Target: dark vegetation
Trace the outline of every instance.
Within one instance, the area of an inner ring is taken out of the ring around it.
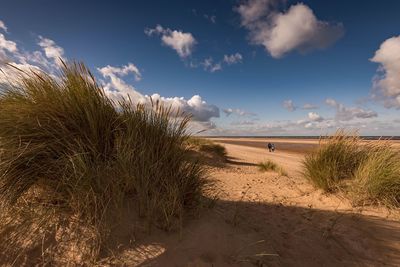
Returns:
[[[68,255],[70,261],[72,256],[78,254],[75,260],[81,264],[93,263],[106,248],[106,244],[124,217],[132,217],[131,226],[140,222],[147,232],[154,226],[167,230],[175,229],[181,226],[184,215],[198,207],[203,196],[209,188],[203,164],[191,159],[187,143],[191,136],[186,131],[190,117],[155,103],[151,105],[133,105],[134,100],[126,100],[115,103],[106,96],[89,71],[83,64],[65,65],[58,78],[39,72],[22,73],[19,85],[2,86],[0,95],[0,259],[19,265],[32,264],[32,255],[41,260],[40,264],[46,264]],[[221,148],[208,145],[201,145],[202,150],[215,150],[220,154],[224,153]]]

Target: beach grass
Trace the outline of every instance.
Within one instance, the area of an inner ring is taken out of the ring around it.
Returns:
[[[262,162],[260,162],[257,164],[259,171],[264,172],[272,171],[276,172],[281,176],[288,176],[288,174],[286,170],[282,167],[275,163],[274,161],[270,160],[266,160]]]
[[[155,103],[151,105],[135,104],[135,99],[122,100],[117,103],[109,99],[84,64],[71,63],[64,66],[61,73],[56,77],[38,71],[22,72],[19,85],[2,86],[0,93],[0,236],[0,258],[23,258],[24,252],[37,248],[47,251],[60,251],[67,246],[61,244],[59,235],[76,241],[81,253],[80,264],[85,264],[96,259],[122,217],[132,213],[145,225],[148,232],[154,226],[167,230],[180,227],[185,214],[198,206],[203,194],[208,189],[204,166],[191,158],[186,143],[190,136],[186,130],[191,117]]]
[[[383,204],[391,207],[400,206],[400,152],[393,148],[389,140],[380,140],[367,142],[362,140],[355,132],[347,132],[341,129],[332,136],[328,136],[320,141],[319,149],[305,156],[303,163],[303,172],[305,177],[317,187],[329,192],[340,190],[349,194],[355,204]]]

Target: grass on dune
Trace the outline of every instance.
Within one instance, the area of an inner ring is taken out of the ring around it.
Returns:
[[[280,166],[274,162],[270,160],[268,160],[258,163],[258,166],[259,170],[263,172],[272,171],[278,172],[279,175],[284,176],[288,176],[288,174],[285,169],[284,169]]]
[[[358,167],[366,157],[367,153],[367,149],[364,147],[359,145],[360,141],[359,137],[354,133],[347,133],[340,129],[336,134],[325,139],[320,140],[320,146],[316,151],[306,155],[305,159],[303,163],[304,167],[304,174],[312,183],[326,191],[335,191],[343,180],[351,178]]]
[[[226,148],[223,145],[217,144],[210,140],[204,138],[196,137],[192,137],[188,139],[187,144],[191,147],[197,149],[202,152],[211,153],[216,155],[221,158],[226,158],[227,154]]]
[[[381,203],[393,207],[400,207],[400,153],[392,148],[388,142],[382,142],[381,144],[370,152],[368,158],[359,166],[354,175],[354,183],[351,187],[351,194],[356,203]]]
[[[154,225],[168,230],[180,224],[184,213],[197,206],[207,186],[203,165],[189,159],[186,143],[190,136],[186,131],[190,117],[174,113],[169,109],[156,104],[151,107],[140,105],[133,105],[131,101],[113,102],[106,96],[89,71],[83,64],[64,65],[61,75],[55,78],[40,72],[23,73],[18,86],[2,86],[0,93],[0,238],[0,258],[12,258],[36,247],[46,250],[46,240],[57,240],[54,250],[62,248],[58,237],[61,227],[68,228],[67,236],[75,238],[80,242],[85,239],[85,234],[77,234],[81,230],[87,234],[88,246],[87,258],[92,261],[97,256],[121,217],[127,212],[136,214],[150,227]]]
[[[321,141],[318,150],[310,154],[306,155],[303,165],[305,177],[309,179],[314,185],[326,191],[334,191],[340,189],[348,191],[356,203],[382,203],[389,206],[400,206],[400,152],[392,147],[389,141],[383,140],[368,142],[363,142],[356,133],[347,133],[343,130],[339,130],[336,134]]]

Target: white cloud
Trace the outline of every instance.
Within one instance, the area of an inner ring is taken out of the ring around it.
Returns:
[[[335,107],[339,104],[336,102],[337,101],[331,98],[327,98],[325,101],[326,104],[332,107]]]
[[[310,104],[311,103],[307,103],[303,105],[302,108],[302,109],[309,110],[313,109],[317,109],[320,108],[316,105]]]
[[[310,112],[308,113],[308,117],[311,121],[315,121],[320,122],[324,120],[323,117],[318,114],[319,113],[314,112]]]
[[[206,58],[203,62],[199,63],[203,66],[204,70],[212,72],[212,73],[217,71],[222,70],[222,66],[220,62],[216,63],[214,63],[214,61],[212,57],[208,57],[210,58]]]
[[[398,37],[393,37],[386,40],[381,44],[379,49],[376,51],[374,57],[370,60],[380,64],[379,73],[374,82],[374,86],[377,94],[383,98],[386,107],[394,107],[400,110],[400,36],[396,36]]]
[[[195,68],[199,65],[203,66],[204,71],[214,72],[222,70],[224,65],[231,65],[239,63],[242,61],[242,55],[238,53],[234,53],[236,54],[228,55],[224,55],[223,59],[219,61],[215,62],[213,58],[211,57],[206,58],[201,62],[197,65],[196,63],[191,61],[190,63],[190,67]]]
[[[307,118],[299,120],[296,122],[298,126],[311,129],[311,128],[315,129],[323,127],[327,127],[327,124],[328,126],[330,120],[325,120],[322,116],[317,113],[313,112],[309,112],[307,115]]]
[[[145,34],[149,36],[156,34],[161,35],[161,39],[163,43],[176,51],[181,58],[185,58],[191,55],[195,46],[198,43],[191,33],[185,33],[179,30],[172,30],[168,28],[166,29],[161,26],[162,25],[158,25],[152,29],[145,29]]]
[[[275,58],[281,57],[285,54],[294,50],[304,52],[315,49],[322,49],[327,47],[332,44],[342,36],[344,31],[342,24],[334,24],[318,20],[311,9],[307,6],[301,3],[292,6],[285,12],[279,12],[277,8],[284,1],[264,0],[249,0],[235,9],[241,16],[242,26],[246,27],[250,33],[249,38],[252,43],[264,46],[267,51]]]
[[[364,109],[360,107],[346,107],[342,104],[331,98],[325,99],[325,103],[330,106],[336,108],[336,112],[335,119],[339,121],[349,121],[355,119],[355,118],[364,119],[377,117],[378,115],[375,111],[367,109]]]
[[[128,75],[129,73],[133,73],[135,77],[135,80],[140,81],[142,76],[138,68],[132,63],[127,63],[129,64],[121,67],[116,67],[108,65],[107,66],[100,69],[99,70],[102,75],[105,76],[115,75],[124,76]]]
[[[38,45],[44,50],[46,57],[54,61],[57,65],[61,66],[62,64],[61,60],[65,62],[68,61],[64,57],[64,49],[56,44],[53,40],[39,36],[39,40]]]
[[[221,110],[227,115],[225,116],[231,116],[229,115],[234,114],[242,117],[243,116],[256,116],[256,114],[251,112],[246,111],[241,109],[236,109],[229,108]]]
[[[43,52],[38,50],[34,51],[27,51],[22,48],[18,48],[16,42],[11,40],[7,40],[5,36],[0,33],[0,65],[1,69],[0,76],[0,83],[13,84],[17,84],[21,81],[21,76],[24,76],[32,71],[44,71],[52,75],[58,70],[59,66],[49,61]],[[40,37],[41,40],[48,40],[46,41],[49,45],[51,44],[59,50],[63,50],[62,48],[56,45],[52,40]],[[5,64],[7,63],[12,65],[12,66]],[[11,67],[14,66],[15,68]]]
[[[194,121],[206,122],[210,120],[210,119],[214,117],[216,118],[220,116],[219,112],[219,108],[217,106],[208,104],[207,102],[203,100],[201,96],[197,95],[192,96],[189,100],[182,97],[162,97],[158,94],[152,94],[151,98],[156,101],[158,100],[163,104],[168,107],[170,106],[173,110],[178,110],[183,112],[187,114],[192,114]]]
[[[35,65],[18,63],[16,62],[9,62],[10,65],[2,65],[0,61],[0,87],[2,84],[11,85],[19,85],[21,81],[21,78],[24,78],[33,71],[41,71],[41,69]]]
[[[242,56],[240,53],[234,53],[236,54],[228,55],[224,55],[224,59],[223,60],[226,64],[230,65],[242,62],[243,57]]]
[[[15,42],[11,41],[6,39],[4,35],[0,33],[0,53],[10,52],[11,53],[17,52],[17,46]]]
[[[8,32],[8,29],[4,22],[0,20],[0,29],[4,31],[4,32]]]
[[[252,25],[258,21],[267,14],[274,12],[276,12],[274,10],[276,6],[279,1],[275,0],[249,0],[236,8],[236,11],[241,15],[242,25],[247,27],[251,27]]]
[[[297,108],[294,104],[292,100],[287,100],[283,101],[283,104],[282,104],[284,108],[291,112],[295,111]]]
[[[117,102],[123,99],[128,100],[130,99],[134,104],[142,103],[143,104],[147,102],[147,98],[143,95],[138,92],[133,86],[126,83],[122,78],[130,73],[134,75],[136,80],[140,80],[141,76],[140,72],[134,64],[130,63],[129,64],[121,67],[116,67],[108,65],[97,70],[102,74],[103,78],[108,79],[107,83],[103,81],[103,87],[105,91],[107,96]]]
[[[98,70],[106,81],[101,81],[107,96],[108,96],[116,102],[122,99],[130,99],[135,104],[141,103],[150,106],[152,101],[153,103],[157,101],[164,106],[169,107],[174,111],[179,111],[187,114],[191,114],[194,121],[203,123],[196,125],[203,127],[214,127],[210,122],[209,124],[211,118],[219,117],[219,109],[217,106],[209,104],[198,95],[194,95],[189,100],[182,97],[163,97],[158,94],[154,94],[150,96],[141,94],[137,89],[123,80],[123,77],[131,73],[134,75],[136,80],[141,80],[141,75],[139,69],[134,64],[130,63],[128,65],[120,67],[108,66],[102,68],[98,68]]]

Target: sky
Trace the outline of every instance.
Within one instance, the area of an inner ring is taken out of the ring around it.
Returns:
[[[191,131],[205,135],[283,135],[288,136],[329,134],[340,128],[357,129],[363,135],[400,135],[400,1],[344,1],[227,0],[193,1],[101,1],[1,0],[0,5],[0,84],[12,83],[17,74],[6,63],[10,63],[22,69],[47,72],[56,75],[60,67],[60,58],[66,62],[82,61],[89,67],[110,98],[116,100],[130,97],[137,103],[147,103],[156,99],[165,105],[193,115]]]

